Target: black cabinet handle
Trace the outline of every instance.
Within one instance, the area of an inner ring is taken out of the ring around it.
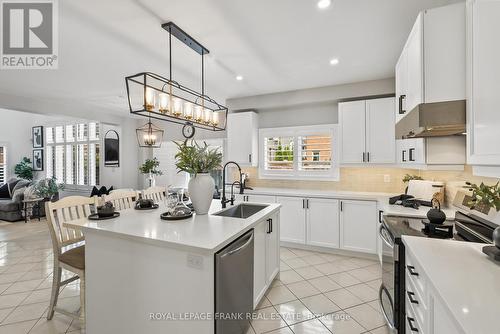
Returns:
[[[343,203],[341,200],[340,205],[340,211],[343,211]]]
[[[270,218],[267,220],[268,224],[268,229],[267,234],[273,233],[272,232],[273,227],[272,224],[272,219]]]
[[[403,150],[402,153],[402,162],[406,162],[406,158],[405,153],[406,155],[406,150]]]
[[[407,290],[407,294],[410,302],[414,304],[419,304],[418,300],[417,300],[414,298],[415,294],[414,292],[408,291]]]
[[[406,97],[406,95],[400,95],[399,98],[399,114],[403,114],[406,113],[406,110],[403,110],[403,99],[407,98]]]
[[[410,317],[407,317],[408,323],[411,331],[413,332],[417,332],[417,333],[419,332],[418,328],[414,326],[415,319]]]
[[[415,276],[419,276],[418,272],[415,271],[415,267],[410,265],[407,265],[407,268],[410,274],[411,275]]]
[[[309,209],[309,199],[306,199],[306,209]]]
[[[249,163],[253,162],[252,161],[252,154],[249,154]]]
[[[414,156],[413,154],[415,150],[415,148],[411,148],[410,150],[409,148],[409,161],[416,161],[414,160]]]
[[[383,211],[381,210],[379,210],[378,217],[379,223],[382,223],[382,217]]]
[[[367,162],[370,162],[370,152],[367,152]]]
[[[362,155],[362,160],[364,163],[366,159],[365,158],[365,152],[363,152]]]
[[[305,199],[303,199],[303,209],[305,209]]]

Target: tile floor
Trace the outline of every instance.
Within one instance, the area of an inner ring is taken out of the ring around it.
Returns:
[[[248,334],[304,334],[308,333],[327,334],[388,333],[377,302],[381,274],[378,262],[371,260],[286,248],[281,248],[281,273],[257,309]],[[52,275],[52,246],[45,222],[9,223],[0,221],[0,334],[34,334],[81,333],[79,321],[57,313],[52,321],[45,320],[50,298]],[[70,311],[76,311],[79,307],[79,280],[62,289],[58,305]]]

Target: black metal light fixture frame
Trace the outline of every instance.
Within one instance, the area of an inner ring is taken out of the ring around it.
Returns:
[[[169,32],[169,79],[157,74],[149,72],[142,72],[126,77],[126,86],[130,113],[150,118],[181,124],[189,123],[198,128],[215,131],[221,131],[225,130],[228,111],[227,107],[219,103],[205,94],[204,73],[204,55],[209,53],[208,49],[194,39],[172,22],[162,24],[162,28]],[[201,55],[201,93],[182,85],[172,79],[172,35],[196,52]],[[169,106],[170,110],[166,112],[161,111],[157,108],[148,107],[146,99],[147,95],[147,89],[152,89],[156,94],[165,93],[169,95],[170,99]],[[175,115],[171,112],[173,97],[192,104],[193,108],[200,107],[202,111],[201,119],[195,114],[195,110],[192,110],[191,118],[187,118],[181,115]],[[131,89],[132,85],[139,85],[142,91],[142,100],[140,105],[134,106],[132,102],[131,93]],[[206,116],[207,110],[212,113],[208,121]],[[213,116],[214,112],[218,114],[218,118]],[[213,121],[216,118],[218,122]]]

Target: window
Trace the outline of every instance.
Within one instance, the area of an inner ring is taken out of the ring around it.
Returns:
[[[319,126],[307,126],[301,127],[279,128],[260,129],[260,148],[261,156],[259,170],[259,174],[261,178],[277,178],[307,180],[338,180],[339,174],[336,142],[337,144],[336,135],[337,125],[323,125]]]
[[[55,126],[46,128],[46,163],[47,177],[55,177],[57,182],[69,185],[94,186],[99,184],[99,161],[100,151],[99,124],[94,122],[83,123]]]
[[[7,175],[7,163],[6,158],[7,160],[6,153],[6,147],[4,146],[0,146],[0,184],[4,184],[6,181]]]

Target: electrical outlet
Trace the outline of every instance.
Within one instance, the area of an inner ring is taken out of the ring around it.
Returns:
[[[389,183],[391,182],[391,178],[389,174],[385,174],[384,177],[384,181],[385,183]]]
[[[188,254],[187,259],[187,263],[188,267],[194,268],[197,269],[203,269],[203,257],[198,255]]]

